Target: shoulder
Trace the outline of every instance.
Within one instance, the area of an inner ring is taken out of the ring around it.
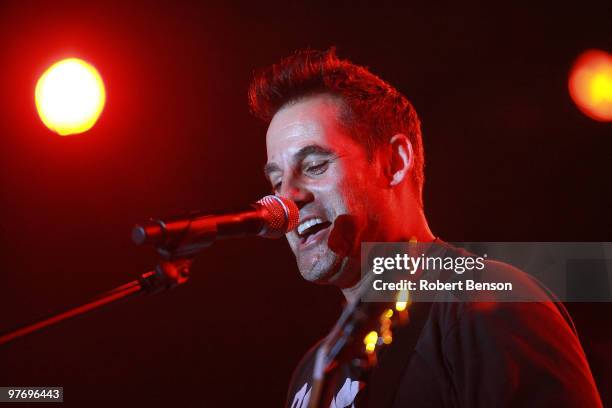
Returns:
[[[443,360],[457,392],[456,398],[466,406],[531,405],[546,405],[569,406],[600,406],[598,393],[587,361],[570,318],[562,304],[541,284],[523,271],[502,262],[486,261],[485,276],[473,276],[479,281],[506,281],[512,283],[515,291],[529,301],[504,297],[503,293],[490,293],[462,299],[460,294],[449,302],[433,304],[430,320],[437,326]]]
[[[577,342],[577,338],[570,318],[562,304],[546,287],[528,274],[513,266],[502,262],[487,260],[482,271],[471,271],[460,278],[464,280],[470,279],[482,283],[496,283],[503,282],[511,284],[512,291],[485,290],[454,292],[448,294],[447,302],[437,303],[434,308],[434,317],[439,320],[440,330],[444,338],[462,332],[488,337],[504,334],[513,337],[540,337],[548,339],[552,336],[562,334],[564,338]]]
[[[474,254],[462,248],[458,248],[443,242],[440,246],[445,259],[453,257],[455,267],[453,271],[447,272],[447,282],[461,282],[463,286],[458,290],[454,290],[441,293],[445,296],[437,300],[453,302],[509,302],[558,303],[556,296],[540,282],[532,276],[510,264],[487,258],[486,254],[482,256]],[[464,266],[462,270],[457,269],[459,265],[466,265],[471,260],[471,267]],[[550,309],[555,310],[554,304]]]

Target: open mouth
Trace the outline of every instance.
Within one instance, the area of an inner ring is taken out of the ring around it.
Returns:
[[[324,234],[321,232],[327,229],[332,225],[332,223],[321,218],[317,217],[312,217],[314,218],[309,218],[303,221],[298,225],[297,232],[301,245],[304,246],[308,245],[316,240]]]

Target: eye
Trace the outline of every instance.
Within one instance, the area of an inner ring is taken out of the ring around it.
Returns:
[[[306,172],[313,175],[318,175],[322,174],[327,170],[329,162],[328,160],[319,160],[321,161],[310,162],[306,164],[305,168],[305,172]]]

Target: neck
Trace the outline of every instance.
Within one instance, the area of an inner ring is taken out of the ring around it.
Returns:
[[[344,296],[347,303],[348,304],[350,304],[357,301],[360,295],[360,290],[362,286],[363,279],[362,279],[355,285],[351,287],[347,288],[342,288],[341,290]]]
[[[395,223],[396,228],[390,228],[391,232],[380,236],[385,238],[378,239],[378,242],[407,242],[414,238],[418,242],[431,242],[436,239],[429,227],[423,211],[419,209],[418,211],[413,212],[414,216],[411,223],[407,223],[402,226],[401,223]],[[363,284],[363,279],[360,279],[357,283],[349,287],[340,288],[348,304],[349,303],[356,301],[360,294],[360,291]],[[361,263],[357,261],[357,265],[361,265]]]

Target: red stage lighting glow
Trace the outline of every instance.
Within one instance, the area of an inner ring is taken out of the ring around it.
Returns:
[[[91,65],[81,59],[69,58],[58,62],[50,67],[38,80],[35,91],[35,100],[37,109],[42,121],[48,128],[62,136],[80,133],[87,131],[95,124],[101,113],[104,106],[106,97],[104,85],[98,71]]]
[[[569,78],[569,91],[573,100],[580,110],[588,116],[595,120],[605,122],[612,121],[612,55],[606,52],[598,50],[588,50],[578,57],[571,70]]]

